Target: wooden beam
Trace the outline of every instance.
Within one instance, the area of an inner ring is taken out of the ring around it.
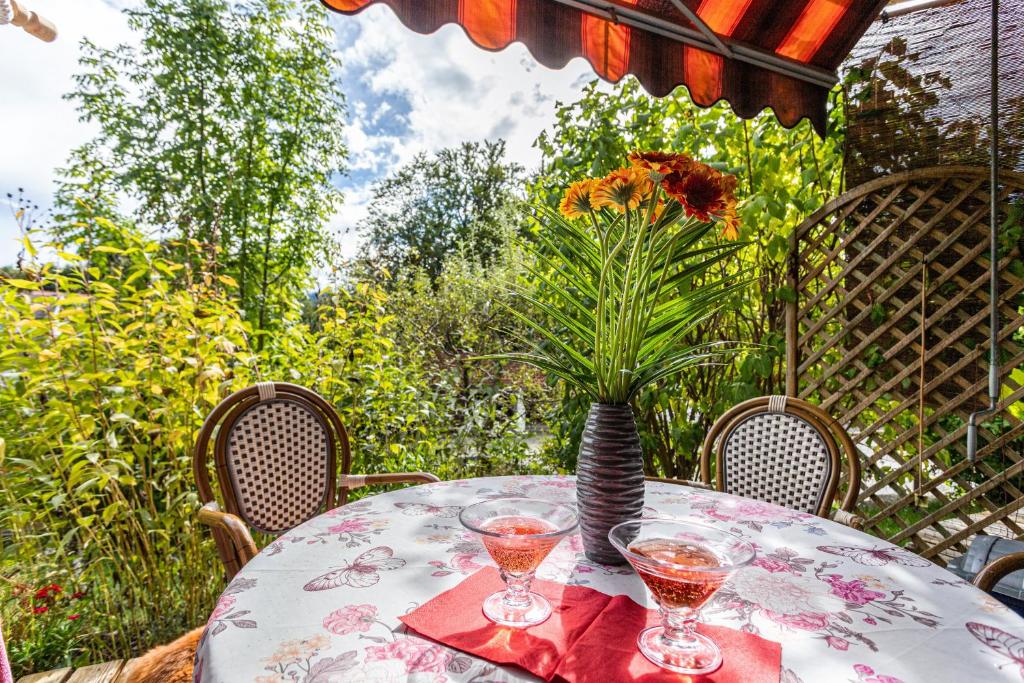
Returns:
[[[119,660],[77,669],[71,677],[65,683],[113,683],[123,668],[124,661]]]
[[[1,0],[0,4],[6,1],[12,11],[11,24],[22,28],[31,35],[45,42],[53,42],[58,34],[56,26],[50,21],[22,7],[17,0]]]
[[[67,679],[71,676],[73,670],[70,667],[57,670],[29,675],[19,679],[18,683],[66,683]]]
[[[115,683],[127,683],[130,674],[132,669],[141,658],[135,658],[125,662],[123,667],[120,673],[114,682]]]

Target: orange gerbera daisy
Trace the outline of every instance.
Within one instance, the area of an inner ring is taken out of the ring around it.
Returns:
[[[722,220],[722,237],[729,240],[738,240],[740,223],[735,207],[731,206],[726,209],[721,216]]]
[[[601,180],[591,194],[591,204],[596,208],[612,207],[620,212],[635,209],[651,194],[654,187],[647,171],[634,167],[617,169]]]
[[[662,177],[675,173],[685,173],[694,165],[694,161],[688,156],[684,154],[647,151],[648,152],[634,151],[628,157],[629,161],[634,167],[646,169],[652,174],[656,174]]]
[[[704,164],[698,164],[686,174],[672,173],[661,182],[666,194],[680,202],[688,215],[704,222],[710,222],[713,216],[721,216],[729,209],[735,207],[734,191],[736,186],[735,176],[724,174]]]
[[[589,213],[592,208],[591,196],[599,181],[592,179],[585,179],[571,184],[560,203],[560,212],[567,218],[573,219],[581,217]]]

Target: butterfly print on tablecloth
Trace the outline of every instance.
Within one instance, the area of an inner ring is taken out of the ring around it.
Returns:
[[[373,586],[380,581],[379,571],[388,571],[400,568],[406,565],[406,561],[398,558],[393,558],[393,549],[383,546],[378,546],[367,551],[358,556],[352,563],[346,563],[345,567],[333,570],[310,581],[302,588],[306,591],[320,591],[332,589],[343,585],[363,588]]]
[[[862,565],[869,566],[884,566],[890,563],[894,562],[903,566],[914,567],[927,567],[931,565],[930,561],[901,548],[868,548],[849,546],[818,546],[818,551],[849,558]]]
[[[409,516],[430,516],[446,518],[456,518],[462,509],[462,506],[440,506],[417,503],[401,502],[393,504],[401,510],[403,514]]]
[[[1010,664],[1015,664],[1019,667],[1022,680],[1024,680],[1024,639],[995,627],[975,622],[967,622],[965,626],[970,633],[981,642],[997,653],[1011,660],[1000,667]]]

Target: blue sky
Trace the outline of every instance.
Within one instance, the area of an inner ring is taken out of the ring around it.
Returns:
[[[343,64],[340,76],[349,106],[346,134],[350,155],[350,176],[338,180],[346,201],[331,223],[347,254],[355,253],[359,237],[350,231],[365,213],[373,182],[422,151],[432,151],[467,140],[506,138],[511,158],[531,168],[540,160],[532,144],[539,132],[553,123],[556,101],[573,101],[593,74],[582,59],[573,60],[565,69],[554,71],[537,64],[522,45],[516,44],[497,54],[477,49],[457,26],[448,26],[427,37],[407,30],[386,6],[374,6],[354,17],[332,15],[337,48]],[[78,121],[72,106],[62,99],[77,68],[78,41],[84,36],[104,46],[133,40],[119,9],[136,4],[138,0],[26,0],[25,4],[56,23],[61,35],[54,44],[45,44],[10,26],[0,27],[0,65],[0,115],[0,197],[20,187],[39,205],[49,207],[53,191],[54,169],[62,165],[71,149],[89,138],[94,130]],[[5,198],[0,209],[0,264],[12,263],[18,251],[17,229]]]

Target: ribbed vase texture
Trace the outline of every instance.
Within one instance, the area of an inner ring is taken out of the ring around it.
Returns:
[[[632,408],[628,405],[595,404],[591,405],[582,436],[577,468],[577,493],[581,533],[586,556],[593,561],[605,564],[625,564],[626,560],[608,541],[608,531],[621,522],[640,518],[644,501],[644,480],[642,452]]]

